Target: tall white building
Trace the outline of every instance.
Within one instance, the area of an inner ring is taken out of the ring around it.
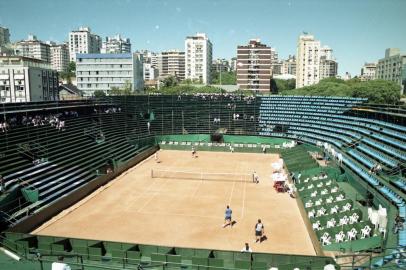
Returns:
[[[304,34],[299,37],[297,48],[296,61],[296,88],[312,85],[318,83],[322,79],[328,77],[335,77],[337,74],[337,69],[338,65],[332,54],[332,49],[326,46],[322,48],[320,41],[315,39],[313,35]]]
[[[376,70],[377,64],[375,63],[364,63],[364,65],[361,69],[361,73],[360,78],[361,81],[367,81],[375,79]]]
[[[212,44],[205,33],[198,33],[194,36],[188,36],[185,41],[185,78],[187,79],[200,81],[205,84],[210,84],[211,80],[210,76],[211,72],[212,56]]]
[[[50,48],[51,56],[51,65],[53,69],[58,71],[59,72],[63,72],[67,71],[67,69],[69,62],[69,54],[68,45],[66,44],[52,44]]]
[[[49,63],[51,62],[50,44],[44,42],[37,39],[38,38],[34,35],[29,35],[27,39],[25,40],[20,41],[15,44],[15,53],[16,55],[21,56],[39,59]]]
[[[44,61],[37,59],[18,56],[0,56],[0,103],[17,102],[46,101],[58,100],[58,73],[51,68],[50,64]]]
[[[0,25],[0,46],[6,45],[6,44],[10,43],[10,33],[8,28],[2,27]]]
[[[70,61],[76,61],[76,54],[80,54],[99,53],[101,47],[102,41],[99,35],[91,33],[91,29],[88,27],[80,27],[80,28],[69,33],[69,55]]]
[[[118,33],[118,35],[111,37],[106,37],[105,41],[103,41],[101,49],[101,53],[131,53],[131,43],[129,38],[123,38]]]
[[[170,76],[174,76],[180,81],[185,80],[185,52],[177,50],[170,50],[166,51],[163,51],[157,55],[157,64],[159,76],[160,78],[164,78]]]
[[[384,80],[393,81],[401,86],[401,94],[406,93],[406,55],[400,53],[400,49],[396,48],[389,48],[385,50],[385,57],[379,60],[376,69],[376,73],[375,78]]]
[[[85,96],[92,96],[95,90],[99,90],[104,91],[107,95],[113,87],[123,88],[126,83],[131,83],[132,91],[143,91],[144,86],[143,73],[143,62],[142,55],[138,53],[131,54],[78,54],[76,64],[76,76],[78,89],[82,90]]]

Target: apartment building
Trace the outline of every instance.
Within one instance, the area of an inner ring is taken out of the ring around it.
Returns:
[[[158,54],[157,59],[157,66],[160,79],[170,76],[174,76],[180,81],[185,80],[185,52],[177,50],[167,50],[169,51],[164,51]]]
[[[101,53],[131,53],[131,43],[129,38],[122,38],[119,34],[112,37],[106,37],[106,39],[102,42]]]
[[[185,42],[185,78],[191,80],[198,81],[204,84],[211,84],[211,77],[212,51],[212,44],[208,37],[205,33],[198,33],[194,36],[190,36],[186,37]]]
[[[400,49],[396,48],[388,48],[385,52],[385,57],[379,60],[376,69],[376,73],[375,78],[384,80],[393,81],[401,86],[401,94],[406,93],[406,55],[400,53]]]
[[[15,43],[15,53],[16,55],[25,57],[38,59],[46,62],[50,64],[51,60],[50,44],[39,40],[37,38],[35,35],[29,35],[27,39]]]
[[[58,73],[52,69],[50,64],[42,60],[20,56],[0,56],[0,103],[19,102],[46,101],[58,100]]]
[[[97,35],[92,33],[90,27],[81,27],[77,30],[71,31],[69,34],[69,41],[68,39],[69,47],[69,55],[70,61],[76,61],[76,54],[87,54],[100,53],[102,42],[101,38]]]
[[[237,47],[237,84],[240,89],[256,91],[270,92],[270,83],[272,71],[271,64],[271,60],[272,54],[271,47],[261,43],[259,39],[251,39],[247,45],[242,45]]]
[[[329,77],[334,77],[337,75],[338,65],[332,54],[332,49],[327,46],[322,47],[320,41],[315,39],[313,35],[305,34],[299,36],[296,58],[297,65],[296,66],[296,88],[312,85],[318,83],[321,79]]]
[[[144,87],[143,72],[143,62],[142,55],[138,53],[134,53],[132,54],[77,54],[76,70],[77,86],[83,92],[84,96],[92,96],[95,90],[99,90],[103,91],[108,95],[112,88],[113,87],[123,88],[127,83],[131,83],[132,91],[142,92]]]
[[[363,81],[367,81],[375,79],[376,73],[377,64],[375,63],[364,63],[363,68],[362,66],[361,71],[360,80]]]
[[[59,72],[66,72],[69,64],[69,52],[68,45],[66,44],[51,44],[50,48],[51,58],[51,65],[52,69],[56,70]]]

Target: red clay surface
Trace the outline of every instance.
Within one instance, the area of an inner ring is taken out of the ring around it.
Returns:
[[[285,193],[275,193],[270,176],[272,172],[271,163],[279,158],[278,155],[264,154],[209,152],[198,152],[198,158],[191,158],[191,152],[163,150],[158,152],[161,163],[155,163],[153,156],[134,167],[72,207],[64,211],[34,231],[34,234],[138,243],[171,246],[229,250],[241,250],[245,242],[249,243],[253,251],[290,254],[315,255],[311,241],[295,200]],[[151,178],[151,172],[153,168],[187,171],[233,173],[251,173],[255,170],[260,178],[260,183],[219,181],[182,180],[163,178]],[[254,243],[254,226],[258,218],[262,218],[267,238],[263,243]],[[221,228],[224,221],[224,211],[227,204],[231,206],[236,223],[233,227]]]

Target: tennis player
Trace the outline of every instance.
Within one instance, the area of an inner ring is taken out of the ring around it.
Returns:
[[[264,232],[264,226],[261,221],[261,219],[258,219],[258,221],[255,226],[255,236],[256,238],[255,243],[259,241],[261,244],[261,240],[263,236]]]
[[[254,171],[253,176],[253,183],[257,183],[258,185],[259,181],[259,177],[257,173],[255,172],[257,171]]]
[[[232,216],[232,211],[229,206],[228,204],[225,211],[225,223],[223,224],[223,228],[225,228],[225,227],[230,225],[231,228]]]
[[[192,148],[192,157],[195,158],[196,156],[196,151],[193,145]]]
[[[158,163],[159,163],[158,152],[155,152],[154,157],[155,162]]]

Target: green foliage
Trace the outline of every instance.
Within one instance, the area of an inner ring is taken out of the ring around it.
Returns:
[[[327,78],[322,80],[317,84],[297,89],[281,91],[283,95],[304,95],[327,96],[343,96],[367,98],[370,103],[383,104],[395,104],[399,102],[400,98],[400,86],[394,82],[381,80],[375,80],[363,82],[356,78],[346,81],[335,78]]]
[[[285,80],[279,79],[273,79],[275,80],[278,91],[282,91],[295,89],[296,80],[294,79]]]
[[[60,78],[67,81],[67,83],[71,83],[72,82],[71,78],[74,77],[75,77],[76,67],[76,63],[74,62],[69,62],[68,66],[66,71],[58,73],[59,77]]]
[[[74,74],[76,71],[76,63],[72,61],[70,62],[69,62],[67,70],[67,72],[72,73]]]
[[[234,72],[221,72],[221,84],[224,85],[236,85],[236,73]],[[215,71],[212,71],[211,74],[211,83],[214,84],[220,84],[220,73]]]
[[[149,93],[159,93],[167,95],[189,94],[204,93],[224,93],[224,90],[220,88],[209,86],[204,86],[198,87],[191,85],[185,84],[181,84],[183,85],[179,85],[170,87],[162,87],[159,89],[160,90],[151,88],[146,90]]]
[[[121,95],[131,95],[135,92],[132,91],[132,86],[131,82],[127,80],[122,88],[116,87],[113,86],[109,92],[109,95],[116,95],[114,96]]]
[[[163,86],[166,87],[173,87],[178,85],[178,83],[177,79],[173,76],[169,76],[165,78],[164,78],[162,82],[163,82]]]
[[[100,90],[95,90],[93,94],[96,98],[98,98],[105,97],[106,95],[104,91]]]

